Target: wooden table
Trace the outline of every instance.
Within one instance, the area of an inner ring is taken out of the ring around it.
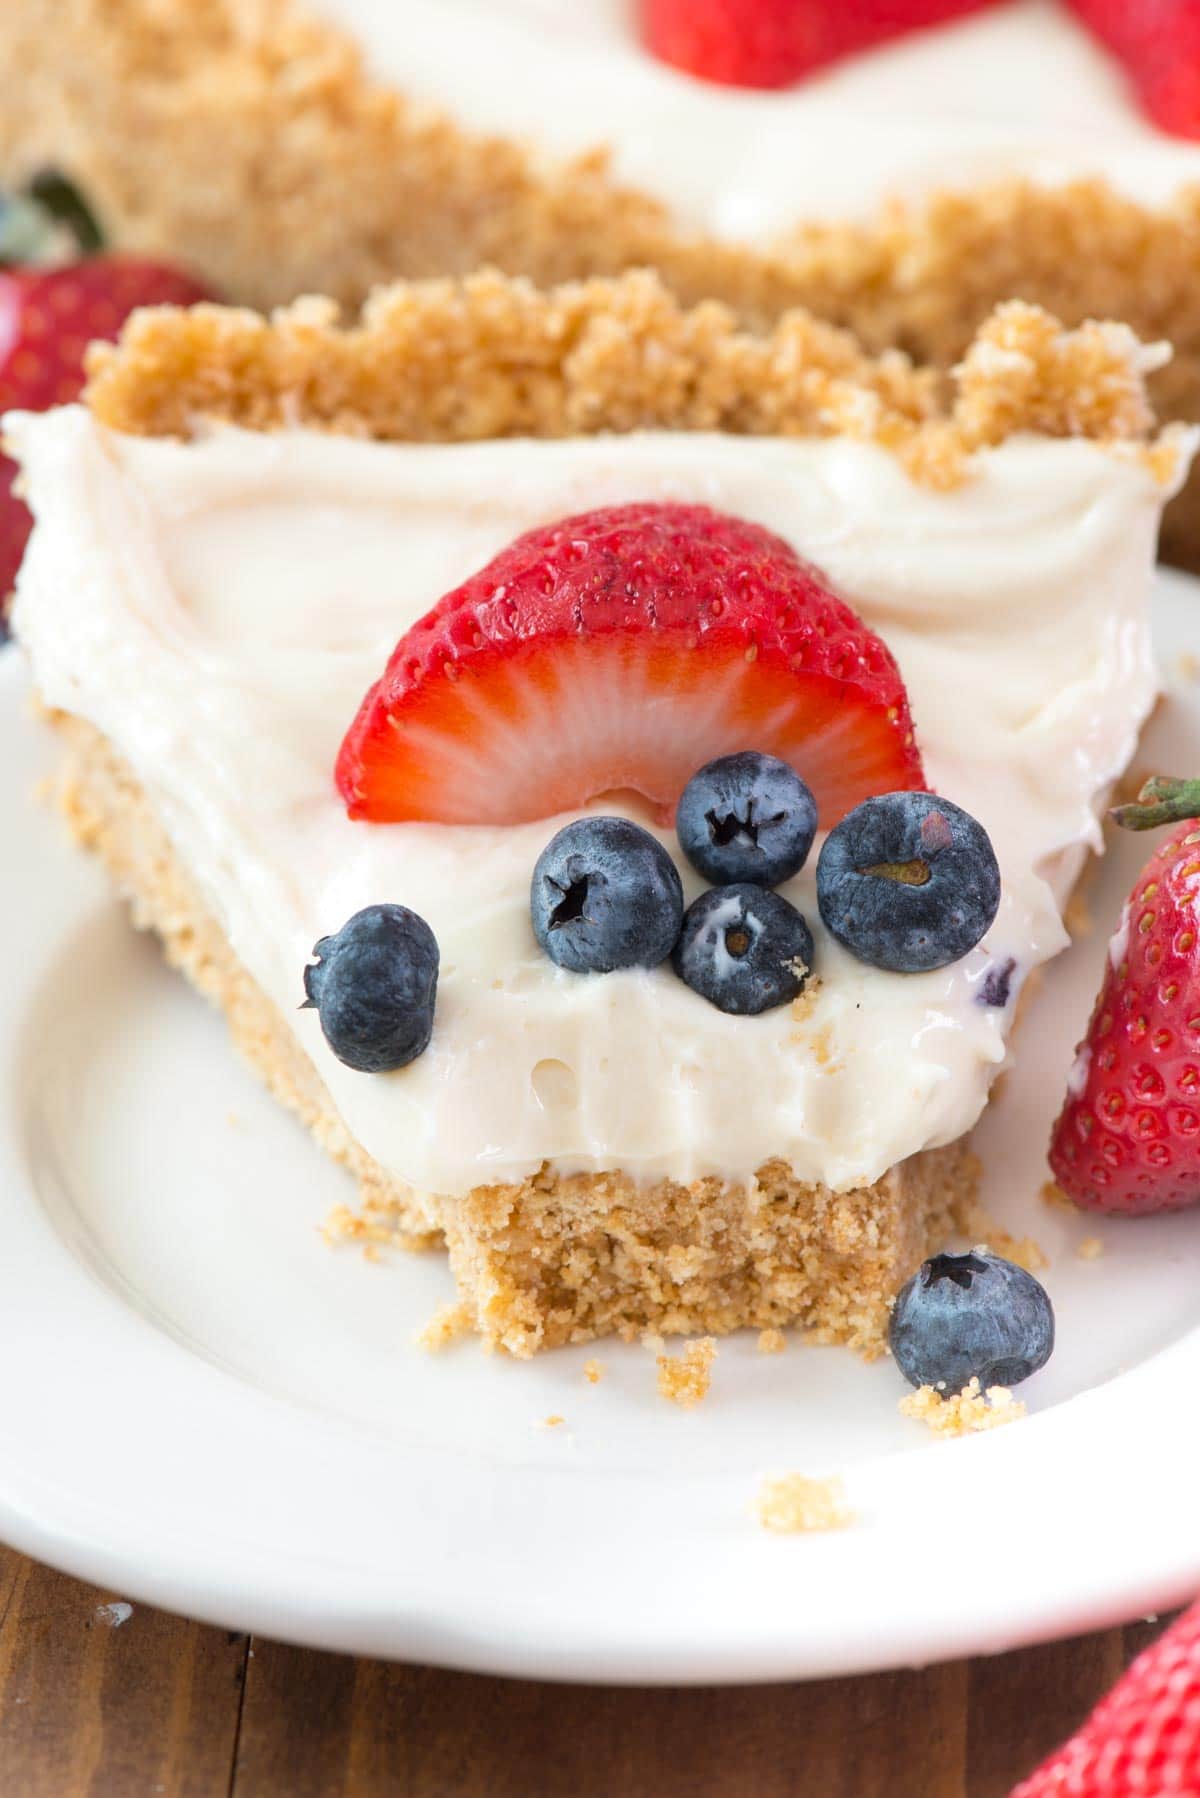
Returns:
[[[1141,1624],[1004,1656],[856,1679],[752,1688],[636,1690],[523,1683],[306,1651],[193,1623],[134,1603],[130,1616],[104,1609],[123,1595],[97,1591],[0,1547],[0,1794],[20,1798],[375,1798],[777,1798],[998,1798],[1079,1720],[1162,1625]]]

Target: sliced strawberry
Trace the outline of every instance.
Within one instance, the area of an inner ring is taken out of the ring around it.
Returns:
[[[129,313],[137,307],[154,304],[190,304],[209,296],[197,282],[173,268],[128,257],[101,256],[51,269],[0,268],[0,414],[9,409],[40,411],[78,397],[84,383],[84,353],[90,340],[115,338]],[[15,581],[32,523],[27,507],[11,491],[16,465],[0,455],[0,615]]]
[[[1121,808],[1115,816],[1129,828],[1148,828],[1182,817],[1181,825],[1159,846],[1137,881],[1106,959],[1103,982],[1052,1137],[1049,1162],[1058,1183],[1081,1208],[1132,1215],[1177,1209],[1200,1202],[1200,781],[1161,781],[1148,782],[1138,805]]]
[[[336,777],[351,816],[381,822],[516,823],[577,809],[603,794],[632,789],[649,802],[660,822],[669,823],[684,784],[699,767],[723,753],[754,747],[792,762],[813,790],[825,828],[870,794],[925,784],[903,683],[887,647],[786,543],[760,527],[701,507],[646,503],[589,512],[527,533],[445,598],[403,636],[343,741]]]
[[[905,32],[942,23],[990,4],[994,0],[640,0],[640,33],[647,48],[661,60],[685,72],[713,82],[766,89],[786,86],[844,56],[865,50]]]

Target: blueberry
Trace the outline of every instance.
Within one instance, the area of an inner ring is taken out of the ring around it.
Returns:
[[[817,826],[817,808],[810,789],[789,764],[775,757],[750,750],[719,757],[699,770],[686,785],[677,809],[676,826],[680,844],[687,858],[706,879],[715,885],[743,882],[772,887],[796,875],[808,857]]]
[[[782,895],[747,882],[707,890],[687,910],[672,960],[676,972],[686,984],[725,1013],[756,1016],[801,994],[813,963],[813,939],[804,917]]]
[[[439,966],[439,949],[433,932],[423,918],[399,904],[374,904],[355,914],[336,934],[320,938],[312,951],[316,962],[304,969],[305,1006],[317,1008],[325,1038],[340,1061],[362,1072],[383,1072],[403,1067],[423,1053],[431,1039]]]
[[[932,1385],[957,1394],[975,1377],[982,1387],[1018,1385],[1045,1364],[1054,1348],[1055,1326],[1051,1302],[1043,1286],[1029,1272],[983,1249],[960,1255],[944,1253],[928,1259],[899,1293],[892,1315],[888,1339],[898,1367],[913,1386]]]
[[[934,970],[958,960],[976,946],[993,922],[1000,901],[1000,872],[989,837],[977,820],[950,802],[927,792],[903,791],[870,798],[858,805],[831,831],[822,848],[817,867],[817,891],[820,914],[829,931],[858,959],[885,970],[906,973]]]
[[[560,829],[538,858],[531,882],[531,915],[535,937],[546,954],[561,967],[580,973],[658,966],[669,955],[678,936],[683,913],[683,893],[678,871],[660,841],[639,826],[620,817],[588,816]]]

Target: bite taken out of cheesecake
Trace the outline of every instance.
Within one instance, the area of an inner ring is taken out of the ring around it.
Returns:
[[[1142,377],[1160,358],[1119,325],[1068,331],[1032,307],[1007,307],[983,329],[945,398],[941,381],[798,314],[755,336],[714,305],[687,312],[648,274],[545,291],[487,275],[383,291],[351,328],[316,301],[266,319],[213,307],[139,313],[115,350],[95,350],[87,403],[5,423],[37,521],[12,614],[39,695],[63,734],[65,813],[175,961],[228,1014],[235,1039],[278,1095],[359,1178],[375,1217],[447,1245],[463,1303],[484,1340],[520,1355],[593,1335],[783,1326],[877,1352],[898,1287],[968,1217],[977,1174],[966,1140],[1004,1061],[1022,983],[1067,942],[1060,914],[1156,693],[1147,611],[1159,515],[1194,450],[1188,431],[1156,432]],[[890,887],[888,906],[858,904],[863,879]],[[399,996],[381,1024],[381,968]],[[609,913],[586,902],[608,881]]]
[[[686,305],[716,297],[756,329],[797,305],[855,332],[871,354],[900,347],[924,364],[951,369],[993,307],[1015,297],[1044,306],[1070,326],[1093,317],[1123,317],[1143,338],[1169,340],[1177,353],[1150,381],[1158,417],[1200,421],[1200,147],[1184,121],[1165,131],[1143,108],[1129,68],[1088,25],[1149,11],[1064,0],[861,7],[872,18],[938,16],[940,24],[865,44],[769,93],[694,79],[658,58],[635,21],[652,0],[395,0],[79,0],[51,22],[45,0],[9,0],[0,12],[0,183],[14,188],[50,165],[78,182],[115,246],[180,263],[232,303],[269,307],[315,292],[356,307],[377,283],[498,268],[546,284],[651,265]],[[1196,57],[1195,12],[1179,1],[1152,9],[1163,69],[1187,72]],[[1169,508],[1163,540],[1167,557],[1200,567],[1200,492],[1193,481]],[[828,0],[827,16],[856,13],[855,0]]]

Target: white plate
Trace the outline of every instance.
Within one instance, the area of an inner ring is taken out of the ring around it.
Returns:
[[[0,936],[5,994],[0,1039],[0,1536],[38,1557],[132,1597],[228,1625],[333,1648],[514,1674],[614,1681],[738,1681],[838,1673],[990,1649],[1130,1617],[1200,1589],[1196,1393],[1200,1386],[1200,1213],[1125,1225],[1070,1218],[1039,1203],[1045,1136],[1093,993],[1109,927],[1147,847],[1134,838],[1117,846],[1092,897],[1099,929],[1053,969],[1022,1027],[1017,1067],[979,1133],[994,1213],[1047,1248],[1060,1343],[1051,1365],[1027,1386],[1028,1422],[950,1444],[897,1415],[902,1384],[890,1362],[866,1366],[844,1351],[800,1348],[763,1358],[749,1336],[722,1343],[709,1399],[691,1414],[663,1403],[646,1349],[608,1344],[519,1364],[482,1355],[473,1343],[430,1357],[412,1339],[452,1289],[443,1258],[394,1256],[383,1266],[324,1246],[317,1225],[351,1187],[227,1051],[223,1026],[130,930],[96,870],[75,855],[29,795],[47,752],[28,720],[16,655],[0,658]],[[1166,577],[1159,597],[1160,645],[1173,694],[1146,741],[1144,761],[1185,771],[1200,766],[1200,687],[1170,669],[1199,636],[1200,585]],[[843,1473],[860,1522],[842,1535],[768,1536],[749,1511],[761,1474],[789,1469]],[[1108,1252],[1087,1263],[1073,1251],[1095,1233]],[[607,1370],[596,1387],[581,1372],[594,1354]]]

